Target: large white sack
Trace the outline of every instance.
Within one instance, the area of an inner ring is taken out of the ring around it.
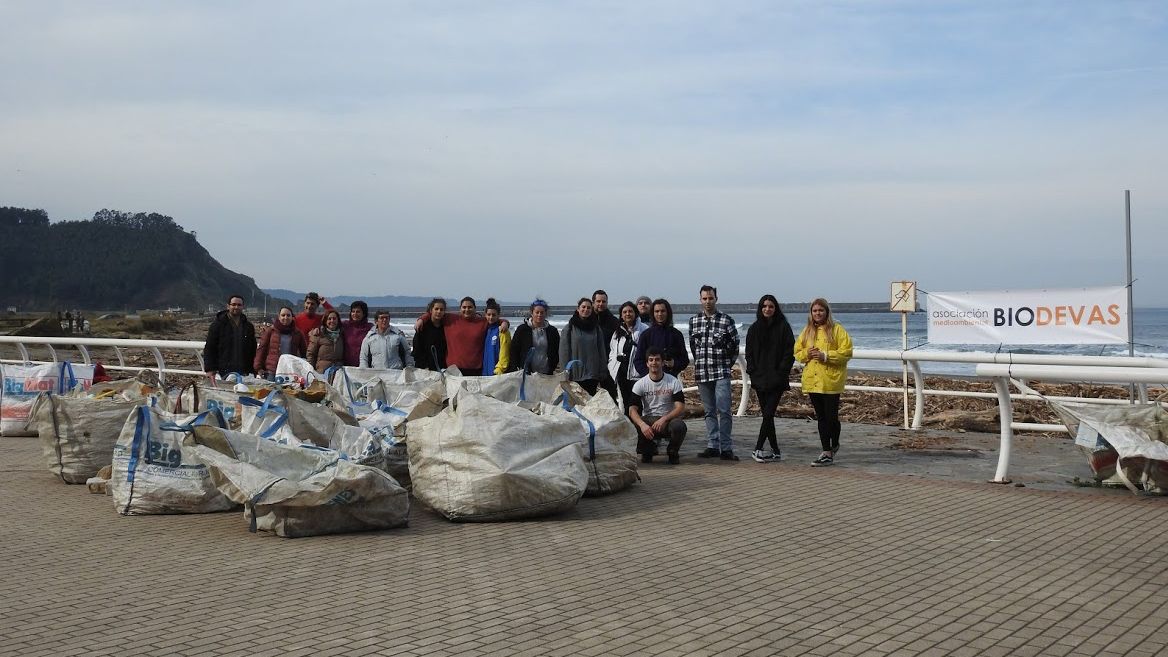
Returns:
[[[32,405],[38,395],[44,392],[63,394],[76,388],[87,389],[92,385],[94,366],[76,365],[67,362],[22,365],[0,364],[0,436],[26,436],[37,435],[36,429],[29,426]]]
[[[345,366],[337,371],[331,384],[339,391],[346,402],[370,402],[385,399],[378,396],[370,396],[370,394],[377,395],[380,388],[378,381],[396,384],[412,383],[422,381],[441,381],[444,373],[409,367],[401,369],[380,369]]]
[[[149,406],[139,406],[126,420],[114,449],[111,477],[108,486],[118,513],[125,515],[205,513],[228,510],[234,507],[234,503],[222,495],[215,486],[205,465],[196,455],[192,447],[183,445],[183,438],[196,426],[202,424],[222,425],[224,421],[220,413],[208,411],[194,415],[175,415]]]
[[[314,367],[305,359],[291,354],[283,354],[279,357],[273,381],[278,385],[306,388],[314,381],[319,380],[327,382],[324,376],[316,372]]]
[[[638,434],[635,426],[624,414],[608,394],[598,394],[567,412],[559,405],[543,405],[544,413],[569,413],[578,419],[582,426],[581,441],[584,446],[589,478],[586,494],[590,496],[607,494],[625,489],[638,481],[636,447]]]
[[[362,427],[348,424],[334,411],[324,406],[304,401],[280,391],[271,392],[263,401],[250,398],[241,398],[242,410],[241,431],[290,446],[309,445],[332,449],[361,464],[384,468],[385,457],[382,442]]]
[[[133,400],[115,397],[101,398],[43,393],[33,403],[30,419],[30,427],[37,431],[48,470],[68,484],[83,484],[111,462],[115,444],[128,417],[135,408],[149,402],[143,396]]]
[[[408,494],[393,478],[382,470],[345,460],[336,451],[286,446],[242,433],[208,427],[198,427],[187,441],[208,466],[219,489],[231,499],[243,505],[250,530],[270,531],[279,536],[288,537],[383,529],[404,526],[408,519]]]
[[[450,406],[440,414],[413,422],[407,444],[414,496],[449,519],[463,521],[494,521],[513,520],[562,512],[575,506],[587,487],[588,473],[585,467],[580,422],[570,414],[538,415],[516,405],[462,390],[457,393]]]
[[[1090,464],[1098,479],[1127,487],[1133,492],[1143,491],[1150,494],[1163,495],[1168,494],[1168,414],[1160,404],[1121,406],[1104,406],[1058,402],[1048,399],[1047,403],[1060,417],[1079,445],[1088,451]]]

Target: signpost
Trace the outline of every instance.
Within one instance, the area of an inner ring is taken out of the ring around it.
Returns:
[[[897,281],[891,283],[891,291],[890,312],[900,312],[902,317],[902,351],[908,350],[907,321],[908,314],[915,311],[917,307],[917,287],[915,281]],[[904,429],[910,429],[908,391],[908,362],[902,359],[903,423],[904,421]]]

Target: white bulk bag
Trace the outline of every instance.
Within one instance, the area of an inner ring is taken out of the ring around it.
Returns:
[[[584,446],[589,477],[586,495],[602,495],[623,490],[638,481],[636,447],[638,434],[635,425],[624,415],[609,394],[599,394],[569,411],[564,411],[561,406],[544,406],[551,412],[571,412],[582,424],[581,440]]]
[[[221,425],[225,423],[220,413],[207,411],[194,415],[175,415],[147,406],[139,406],[126,420],[114,450],[109,488],[114,500],[115,508],[122,515],[205,513],[228,510],[235,505],[216,489],[206,467],[189,446],[184,446],[183,439],[195,426],[207,423]]]
[[[115,397],[101,398],[43,393],[37,397],[33,404],[30,417],[30,427],[36,430],[42,446],[42,451],[50,472],[70,484],[83,484],[103,467],[111,463],[115,445],[128,417],[136,407],[148,403],[146,398],[131,400]]]
[[[1056,412],[1075,438],[1075,442],[1089,452],[1089,464],[1099,480],[1125,486],[1134,493],[1142,489],[1147,494],[1168,495],[1168,412],[1159,404],[1124,406],[1105,406],[1058,402],[1047,399],[1048,405]]]
[[[461,390],[447,409],[435,416],[412,422],[407,444],[413,491],[417,498],[449,519],[463,521],[503,521],[558,513],[574,507],[587,487],[588,473],[585,467],[580,422],[570,414],[538,415],[516,405]]]
[[[270,531],[279,536],[288,537],[383,529],[404,526],[408,519],[408,493],[384,471],[345,460],[336,451],[286,446],[242,433],[203,426],[197,428],[187,441],[202,460],[206,462],[219,489],[231,499],[245,506],[244,514],[251,531]]]
[[[36,430],[29,428],[30,412],[34,401],[41,392],[65,393],[77,388],[88,389],[92,384],[94,366],[76,365],[66,361],[58,363],[20,365],[0,364],[0,436],[24,436],[37,435]]]
[[[365,465],[384,467],[385,458],[382,442],[362,427],[349,425],[337,413],[322,405],[304,401],[279,391],[271,392],[263,401],[250,398],[240,398],[243,409],[241,431],[290,446],[309,445],[328,448],[342,453],[345,457]]]

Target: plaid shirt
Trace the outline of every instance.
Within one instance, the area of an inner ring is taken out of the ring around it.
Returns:
[[[739,355],[739,337],[734,320],[730,316],[716,311],[713,316],[707,317],[704,313],[700,313],[691,318],[689,323],[690,337],[690,348],[693,355],[693,362],[696,382],[708,382],[732,377],[729,370]]]

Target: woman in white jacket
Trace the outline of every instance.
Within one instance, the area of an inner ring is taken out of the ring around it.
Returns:
[[[377,311],[374,326],[362,341],[360,355],[360,367],[379,369],[401,369],[415,366],[408,339],[404,334],[390,326],[390,314],[386,311]]]
[[[618,313],[620,321],[610,341],[608,371],[617,383],[620,393],[622,407],[626,416],[632,399],[632,387],[636,380],[644,375],[635,368],[633,361],[636,354],[636,345],[641,333],[648,327],[639,320],[636,306],[631,302],[627,301],[621,305]]]

